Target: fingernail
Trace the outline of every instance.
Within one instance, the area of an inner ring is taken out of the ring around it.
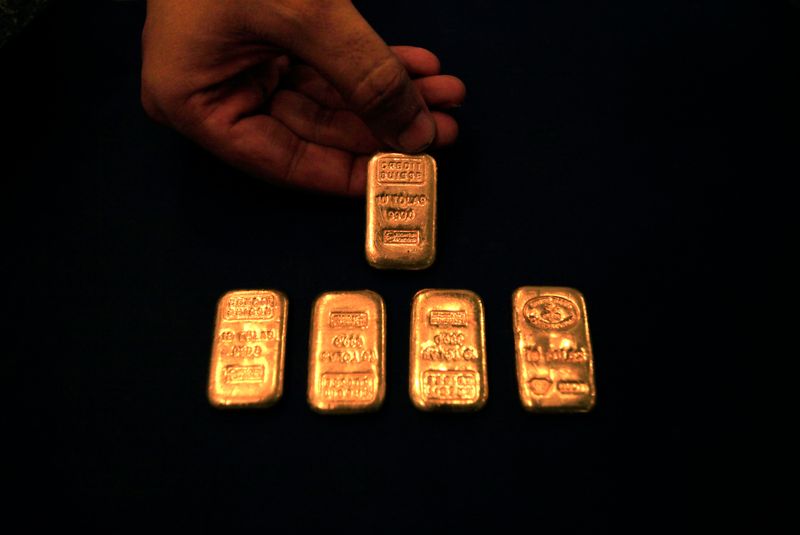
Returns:
[[[418,152],[423,150],[432,143],[435,136],[435,125],[431,116],[423,111],[420,111],[406,129],[398,136],[397,141],[400,149],[404,151],[413,153]]]

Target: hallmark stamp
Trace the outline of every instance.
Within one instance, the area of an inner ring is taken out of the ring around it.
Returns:
[[[383,229],[383,243],[386,244],[402,245],[413,244],[419,244],[420,238],[420,234],[419,230]]]
[[[527,301],[524,306],[523,313],[526,320],[533,326],[539,329],[548,330],[563,330],[572,327],[578,323],[580,317],[577,305],[569,299],[557,296],[548,295],[534,298]]]
[[[347,328],[359,328],[363,329],[368,327],[369,319],[367,312],[363,311],[332,311],[329,316],[329,327],[338,329]]]
[[[467,325],[466,320],[466,312],[463,310],[431,310],[429,317],[429,323],[433,326],[443,326],[464,327]]]
[[[224,372],[224,383],[231,384],[260,383],[263,382],[265,374],[264,366],[257,365],[253,366],[240,366],[230,365],[225,367]]]

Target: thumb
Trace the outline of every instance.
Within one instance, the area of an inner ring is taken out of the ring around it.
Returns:
[[[338,90],[353,111],[361,117],[380,140],[397,150],[408,152],[420,152],[432,143],[436,133],[435,123],[421,95],[411,80],[405,68],[389,48],[350,2],[320,2],[321,8],[310,18],[301,38],[292,39],[291,51],[316,69]]]

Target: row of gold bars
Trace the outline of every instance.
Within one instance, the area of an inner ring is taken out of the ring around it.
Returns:
[[[525,409],[536,412],[586,412],[595,405],[595,388],[592,353],[585,302],[581,293],[571,288],[526,286],[515,290],[512,301],[517,374],[520,399]],[[307,400],[313,410],[323,413],[347,413],[377,410],[383,403],[386,387],[386,317],[383,299],[375,292],[363,290],[324,293],[315,300],[311,318]],[[487,402],[488,390],[483,303],[478,295],[468,290],[424,289],[414,295],[411,313],[409,391],[414,405],[421,410],[478,410]],[[212,405],[219,407],[268,407],[282,395],[288,299],[277,290],[245,290],[227,293],[219,300],[209,376],[208,396]]]

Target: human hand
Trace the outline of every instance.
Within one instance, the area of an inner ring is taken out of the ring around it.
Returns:
[[[143,36],[142,103],[150,118],[174,128],[233,165],[265,179],[336,194],[361,195],[365,189],[367,160],[373,152],[386,147],[405,152],[419,152],[430,146],[453,144],[459,130],[452,116],[428,108],[446,109],[461,104],[466,90],[459,78],[440,74],[439,60],[428,50],[412,47],[388,47],[348,0],[149,0]]]

